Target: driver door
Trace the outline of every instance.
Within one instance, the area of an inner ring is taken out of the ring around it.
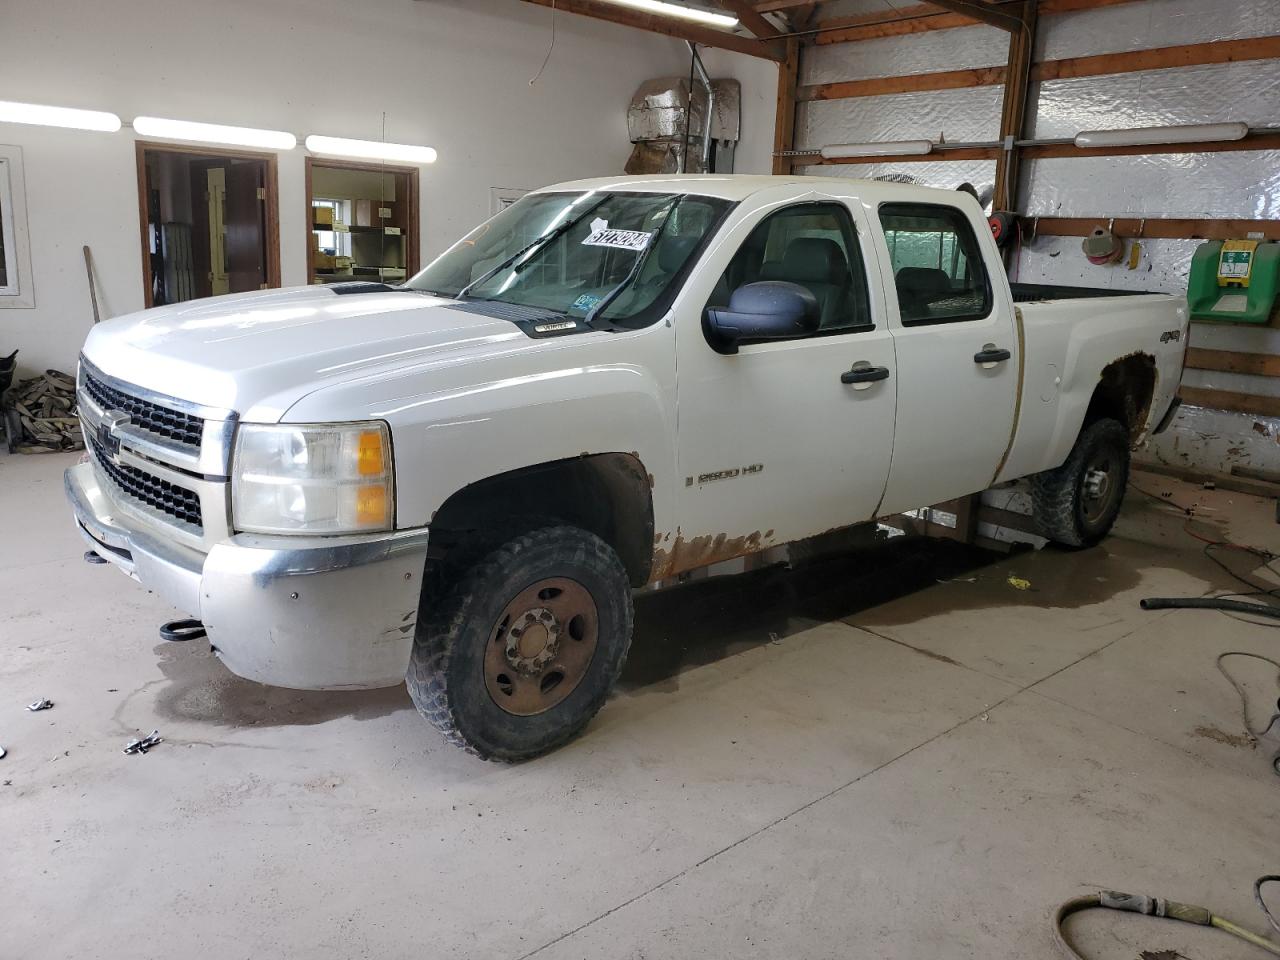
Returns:
[[[668,574],[871,519],[884,493],[892,453],[896,399],[896,361],[884,304],[866,280],[876,270],[864,212],[839,198],[791,190],[792,196],[779,203],[778,190],[756,196],[760,208],[733,226],[703,259],[679,307],[676,333],[678,414],[678,536],[658,547],[671,558]],[[741,344],[735,355],[715,351],[702,329],[706,306],[727,307],[733,289],[760,280],[786,280],[809,288],[819,302],[820,326],[815,332],[787,340]],[[874,374],[849,377],[850,371],[874,368]]]

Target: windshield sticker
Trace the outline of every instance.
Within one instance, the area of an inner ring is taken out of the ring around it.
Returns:
[[[601,301],[601,297],[591,294],[584,293],[573,302],[573,306],[584,311],[590,311]]]
[[[591,233],[582,241],[582,245],[641,251],[645,249],[653,236],[651,232],[615,229],[609,228],[607,221],[600,219],[593,221]]]

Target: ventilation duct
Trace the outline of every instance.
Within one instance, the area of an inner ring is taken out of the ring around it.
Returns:
[[[735,80],[712,80],[711,139],[709,162],[704,166],[703,161],[708,100],[707,89],[695,78],[690,108],[690,83],[688,78],[667,77],[646,81],[636,91],[627,112],[629,138],[634,146],[624,171],[630,175],[665,173],[732,172],[734,152],[740,135],[740,83]],[[686,135],[688,156],[686,165]]]

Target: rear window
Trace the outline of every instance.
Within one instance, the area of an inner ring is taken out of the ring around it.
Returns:
[[[894,273],[902,321],[906,326],[980,319],[989,315],[992,307],[992,291],[977,238],[969,221],[958,208],[940,205],[912,204],[883,204],[879,211]]]

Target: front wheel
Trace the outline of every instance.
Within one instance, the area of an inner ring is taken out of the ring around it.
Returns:
[[[515,761],[546,753],[577,735],[602,706],[625,661],[631,638],[633,614],[629,579],[617,554],[599,537],[578,528],[557,525],[511,539],[425,594],[406,682],[415,706],[450,742],[482,758]]]
[[[1061,467],[1031,476],[1034,520],[1041,535],[1063,546],[1079,548],[1095,545],[1107,535],[1118,515],[1129,473],[1129,436],[1124,426],[1115,419],[1100,419],[1086,426],[1081,432],[1067,460]]]

